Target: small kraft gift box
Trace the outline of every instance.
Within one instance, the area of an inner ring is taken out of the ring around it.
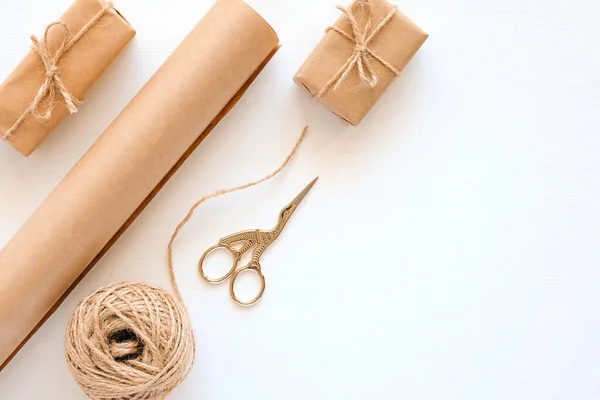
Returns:
[[[355,126],[359,124],[427,39],[428,35],[394,6],[385,0],[356,0],[347,8],[337,6],[343,14],[334,24],[326,30],[326,34],[295,75],[294,80],[297,84],[344,121]]]
[[[40,38],[31,36],[31,50],[15,69],[0,86],[0,139],[7,141],[24,156],[30,155],[67,115],[77,112],[85,94],[99,77],[132,39],[136,32],[120,13],[114,7],[110,1],[100,0],[76,0],[58,21],[49,24]]]

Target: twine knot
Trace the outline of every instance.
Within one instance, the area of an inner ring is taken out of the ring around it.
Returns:
[[[63,102],[71,114],[76,113],[78,109],[77,106],[81,102],[71,94],[59,76],[59,71],[58,62],[69,47],[69,41],[70,32],[68,26],[62,22],[58,21],[52,23],[46,27],[42,41],[38,40],[35,36],[31,36],[32,48],[39,56],[46,71],[45,75],[46,79],[40,88],[29,109],[30,113],[38,117],[41,121],[46,122],[51,118],[58,96]],[[63,29],[63,38],[53,55],[48,47],[50,30],[54,27],[59,27]],[[44,113],[40,110],[42,103],[46,98],[48,104]]]
[[[1,136],[1,140],[9,140],[25,120],[31,115],[43,122],[49,121],[56,105],[61,100],[71,114],[76,113],[82,101],[76,98],[67,88],[61,78],[58,64],[62,57],[110,10],[114,7],[112,2],[101,1],[102,8],[75,36],[71,37],[70,31],[67,25],[61,21],[53,22],[46,27],[41,41],[35,36],[31,36],[32,50],[40,57],[42,65],[45,71],[45,80],[38,90],[32,102],[12,126]],[[62,39],[53,54],[48,46],[50,30],[55,27],[61,27],[64,32]],[[41,111],[42,103],[46,103],[45,111]]]
[[[356,44],[354,48],[354,52],[357,53],[362,53],[366,51],[367,49],[366,45],[362,44]]]
[[[54,78],[54,77],[59,70],[58,66],[54,65],[53,65],[49,67],[46,73],[46,77],[50,79]]]
[[[347,60],[338,71],[316,95],[315,98],[321,98],[332,86],[334,91],[338,90],[346,79],[352,70],[356,67],[362,81],[366,83],[369,87],[373,88],[377,85],[379,80],[371,63],[371,59],[375,59],[396,75],[400,75],[400,72],[392,65],[369,48],[369,44],[376,36],[390,21],[397,11],[397,6],[393,7],[382,21],[371,31],[373,21],[371,9],[372,5],[369,0],[355,1],[348,9],[341,6],[337,6],[338,10],[345,14],[351,27],[352,32],[348,33],[336,26],[329,27],[327,31],[331,30],[340,34],[349,40],[354,45],[352,53]],[[357,6],[361,6],[363,13],[366,17],[366,22],[363,28],[359,25],[356,13]]]

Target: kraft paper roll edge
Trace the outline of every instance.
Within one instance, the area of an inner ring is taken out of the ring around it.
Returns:
[[[279,48],[277,34],[254,10],[240,0],[219,0],[158,70],[155,74],[10,241],[0,253],[0,345],[1,371],[24,344],[56,309],[72,289],[114,243],[208,134],[236,103]]]

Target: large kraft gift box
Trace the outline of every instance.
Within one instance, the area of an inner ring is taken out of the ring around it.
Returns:
[[[352,125],[358,125],[427,39],[428,35],[394,6],[385,0],[359,0],[353,2],[348,8],[338,7],[344,14],[328,29],[324,37],[295,75],[294,81],[344,121]]]
[[[45,35],[38,39],[32,37],[34,47],[38,42],[38,49],[33,48],[0,87],[0,137],[6,140],[17,150],[25,156],[30,155],[39,145],[57,126],[69,112],[76,112],[75,106],[68,107],[67,97],[73,98],[75,104],[80,102],[87,91],[131,40],[136,32],[120,13],[109,3],[102,0],[77,0],[58,21],[48,26]],[[74,41],[70,48],[60,55],[61,46],[68,45],[79,33],[83,34],[79,40]],[[47,89],[38,104],[33,104],[44,85]],[[47,59],[43,61],[40,51],[46,55]]]

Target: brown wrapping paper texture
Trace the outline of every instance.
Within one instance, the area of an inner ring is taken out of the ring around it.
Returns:
[[[58,61],[59,76],[71,94],[80,101],[93,84],[133,38],[136,32],[131,26],[115,9],[111,9]],[[45,79],[46,72],[37,53],[31,50],[0,87],[0,137],[9,130],[32,102]],[[8,141],[14,148],[26,156],[30,155],[64,118],[69,113],[61,98],[57,98],[56,106],[49,121],[41,121],[31,114]],[[102,10],[102,0],[76,0],[60,19],[67,26],[73,36],[96,15]],[[64,30],[59,27],[50,29],[48,46],[51,54],[54,54],[65,36]]]
[[[338,91],[331,88],[319,99],[329,110],[351,125],[358,125],[372,108],[396,77],[394,73],[375,59],[371,59],[370,63],[378,79],[378,84],[373,88],[369,87],[361,78],[356,67],[353,68]],[[328,30],[321,41],[296,73],[294,80],[299,86],[310,93],[313,97],[325,87],[330,79],[336,75],[340,68],[353,54],[354,45],[349,39],[334,31]],[[374,38],[368,46],[371,50],[400,71],[405,67],[429,36],[398,10],[393,17]],[[369,0],[373,24],[376,28],[394,6],[385,0]],[[333,25],[350,34],[352,30],[347,17],[343,14]],[[359,24],[364,28],[364,13],[358,10]]]
[[[278,37],[269,25],[253,10],[240,0],[219,0],[149,81],[16,234],[0,253],[0,364],[5,363],[77,279],[118,236],[177,168],[219,119],[230,109],[253,78],[278,47]]]

